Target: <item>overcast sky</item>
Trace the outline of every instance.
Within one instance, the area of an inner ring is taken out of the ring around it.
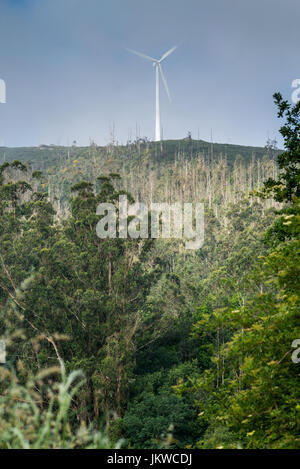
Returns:
[[[117,139],[124,144],[130,136],[135,137],[137,125],[141,135],[152,139],[154,134],[155,100],[155,76],[152,64],[126,52],[125,47],[138,50],[157,58],[177,43],[179,48],[163,63],[173,102],[168,102],[165,92],[161,89],[161,115],[164,138],[183,138],[190,130],[194,138],[209,140],[212,127],[214,141],[252,145],[264,145],[268,136],[278,137],[279,122],[271,95],[277,90],[290,99],[292,91],[291,82],[300,77],[300,0],[0,0],[0,78],[6,81],[8,102],[0,105],[0,144],[10,146],[37,145],[42,143],[67,144],[75,140],[81,145],[87,145],[91,138],[99,144],[108,143],[113,122]]]

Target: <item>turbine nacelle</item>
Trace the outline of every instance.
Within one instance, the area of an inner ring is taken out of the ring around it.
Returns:
[[[158,67],[165,89],[170,102],[171,102],[171,98],[166,78],[163,71],[161,63],[178,47],[176,46],[175,46],[169,50],[164,54],[162,56],[159,60],[152,57],[143,53],[130,49],[126,48],[128,51],[140,57],[151,61],[153,66],[154,67]]]

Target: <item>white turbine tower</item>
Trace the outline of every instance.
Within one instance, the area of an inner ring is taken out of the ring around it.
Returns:
[[[159,60],[145,54],[136,51],[131,49],[127,49],[128,51],[133,53],[145,59],[149,60],[153,63],[153,67],[155,67],[156,77],[156,112],[155,135],[155,141],[160,141],[161,139],[160,113],[160,101],[159,88],[160,90],[159,81],[159,75],[161,75],[162,80],[164,84],[169,100],[171,103],[171,98],[166,78],[163,71],[161,63],[178,47],[175,46],[169,50],[164,54],[162,56]]]

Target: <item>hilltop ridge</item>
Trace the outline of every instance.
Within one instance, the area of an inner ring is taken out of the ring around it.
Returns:
[[[187,137],[182,139],[174,140],[167,140],[160,142],[153,142],[142,139],[138,139],[125,145],[120,145],[112,143],[105,146],[99,146],[95,144],[88,146],[64,146],[51,144],[47,145],[43,144],[38,146],[28,147],[0,147],[0,162],[7,161],[19,160],[23,162],[28,162],[37,167],[34,169],[43,169],[39,165],[45,168],[54,164],[63,159],[77,158],[79,156],[89,156],[92,152],[102,154],[107,152],[117,154],[121,156],[128,156],[133,158],[142,153],[147,152],[161,160],[170,159],[179,153],[186,154],[187,158],[195,157],[200,153],[208,157],[213,157],[221,154],[231,161],[238,155],[249,160],[253,154],[258,158],[262,158],[267,152],[267,147],[247,146],[237,144],[221,143],[212,143],[202,140],[195,140]],[[281,151],[272,148],[273,155],[278,155]]]
[[[92,183],[96,191],[99,189],[98,177],[103,174],[107,175],[112,172],[120,174],[121,180],[116,182],[116,188],[130,192],[136,200],[142,200],[148,203],[155,201],[163,201],[167,202],[203,200],[208,202],[209,207],[217,206],[226,208],[230,203],[235,203],[255,189],[259,189],[263,180],[270,177],[276,178],[277,168],[276,158],[280,152],[271,145],[264,147],[253,147],[229,144],[213,143],[188,138],[180,140],[171,140],[160,142],[151,142],[140,139],[125,146],[111,144],[101,147],[93,144],[88,147],[44,145],[39,147],[11,148],[0,148],[0,162],[18,160],[28,164],[32,171],[43,171],[43,178],[40,189],[47,192],[58,213],[63,216],[68,213],[71,194],[71,186],[79,181],[86,180]]]

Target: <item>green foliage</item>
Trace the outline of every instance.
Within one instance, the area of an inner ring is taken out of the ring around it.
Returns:
[[[0,449],[91,449],[114,448],[105,434],[96,431],[89,427],[82,421],[79,425],[75,426],[70,419],[71,403],[84,381],[83,373],[74,371],[67,377],[63,364],[61,364],[61,368],[55,367],[39,371],[37,375],[28,374],[19,360],[17,373],[6,368],[0,368],[1,383],[0,416]],[[60,374],[60,381],[50,379]],[[115,447],[120,447],[120,442]]]
[[[233,219],[235,232],[241,231],[242,237],[233,250],[234,264],[230,262],[230,251],[225,265],[216,272],[212,271],[206,281],[211,290],[211,281],[216,276],[217,296],[209,293],[205,302],[197,310],[198,320],[192,328],[192,334],[202,348],[209,336],[208,347],[215,340],[214,355],[211,366],[196,379],[180,383],[175,388],[178,395],[192,394],[199,409],[199,420],[207,423],[208,429],[195,446],[203,448],[213,447],[234,448],[300,448],[299,405],[299,365],[292,361],[292,342],[300,336],[299,312],[300,308],[300,264],[299,260],[300,210],[298,195],[299,183],[299,106],[292,107],[277,94],[275,98],[279,108],[279,117],[286,115],[288,123],[280,130],[285,139],[286,151],[278,157],[281,173],[277,182],[269,180],[265,186],[265,192],[272,188],[277,200],[290,203],[278,212],[274,223],[265,233],[264,239],[269,245],[268,252],[259,252],[256,259],[252,256],[259,251],[250,240],[254,237],[251,229],[246,231],[242,221]],[[228,296],[231,285],[238,290],[238,295]],[[230,278],[227,282],[226,275],[228,265],[232,265]],[[247,247],[243,245],[242,238],[247,239]]]
[[[173,395],[169,391],[155,395],[145,392],[140,394],[138,402],[131,403],[123,419],[124,433],[137,448],[152,448],[158,445],[164,439],[168,432],[172,431],[174,444],[177,446],[177,441],[180,446],[191,442],[191,435],[190,420],[194,417],[194,413],[190,406]],[[182,444],[176,439],[179,434]]]
[[[212,448],[298,448],[299,444],[297,420],[299,411],[298,368],[291,360],[291,342],[299,336],[299,242],[300,212],[298,202],[298,107],[292,108],[277,95],[281,118],[286,115],[287,123],[282,130],[286,145],[284,154],[269,146],[264,149],[216,145],[188,140],[163,142],[162,146],[145,141],[132,142],[124,147],[66,148],[51,146],[28,150],[16,149],[5,151],[8,159],[0,168],[0,335],[16,335],[16,340],[8,345],[8,364],[1,369],[0,424],[0,444],[5,448],[96,448],[112,446],[124,438],[128,448],[191,447]],[[117,206],[119,194],[127,194],[129,205],[135,200],[205,201],[205,243],[201,251],[187,252],[180,240],[99,239],[96,234],[98,203],[108,202]],[[283,207],[273,200],[250,197],[260,187],[263,177],[269,178],[264,196],[274,190],[277,201],[288,202]],[[109,437],[96,432],[107,424]],[[277,177],[276,155],[281,173]],[[23,163],[32,159],[32,167]],[[57,361],[63,366],[57,371]]]
[[[277,93],[273,96],[278,109],[278,117],[287,119],[286,121],[280,130],[280,132],[284,140],[285,151],[278,156],[278,164],[281,172],[277,181],[271,178],[266,181],[265,186],[266,193],[271,190],[274,194],[275,199],[281,202],[286,201],[291,202],[294,197],[300,197],[300,167],[299,169],[300,155],[300,102],[292,106],[287,100],[283,100],[281,93]]]
[[[172,434],[172,442],[169,443],[171,447],[177,447],[182,448],[188,445],[191,445],[196,436],[199,429],[195,424],[196,411],[193,406],[193,403],[189,396],[179,399],[176,395],[172,388],[178,381],[188,377],[191,373],[195,374],[197,369],[197,362],[182,364],[169,370],[161,370],[154,373],[150,373],[137,377],[131,388],[132,397],[121,423],[122,427],[122,434],[129,443],[129,445],[138,448],[151,448],[161,446],[165,440],[170,431]]]

